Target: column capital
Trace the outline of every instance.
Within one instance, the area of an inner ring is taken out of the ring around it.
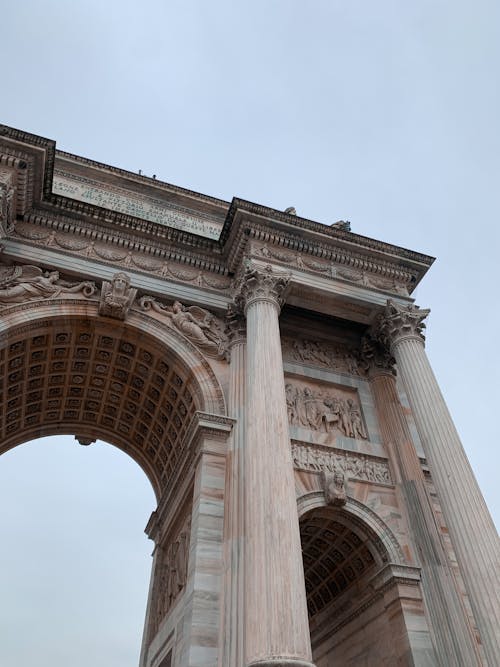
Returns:
[[[363,367],[367,372],[369,377],[372,378],[381,375],[396,376],[395,365],[395,360],[391,353],[385,344],[374,336],[369,332],[362,338],[360,352],[360,360]]]
[[[379,340],[392,352],[397,344],[406,339],[418,340],[423,344],[425,340],[425,336],[423,332],[426,326],[423,320],[429,315],[431,309],[421,309],[414,304],[402,305],[390,299],[387,302],[384,313],[380,315],[375,327],[376,335]]]
[[[244,272],[237,284],[237,290],[235,298],[235,302],[240,309],[246,313],[250,305],[256,302],[265,302],[272,303],[279,312],[284,302],[284,296],[290,280],[291,274],[283,272],[274,272],[272,267],[268,265],[261,267],[250,264],[245,267]]]
[[[225,325],[224,331],[227,337],[228,343],[228,348],[231,349],[234,345],[244,343],[246,342],[246,321],[243,313],[236,303],[229,305],[226,312]]]

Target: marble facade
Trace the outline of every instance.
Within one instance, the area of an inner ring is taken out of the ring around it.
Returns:
[[[293,208],[282,212],[238,199],[226,202],[56,150],[56,142],[0,125],[0,378],[0,454],[31,438],[69,432],[84,446],[102,438],[126,451],[146,472],[158,500],[145,531],[155,545],[140,667],[316,667],[372,665],[495,666],[500,664],[499,540],[425,354],[424,321],[429,312],[416,306],[411,295],[434,258],[355,234],[344,221],[323,225],[297,216]]]

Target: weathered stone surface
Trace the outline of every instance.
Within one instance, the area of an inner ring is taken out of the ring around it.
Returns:
[[[101,437],[131,455],[148,475],[159,502],[145,529],[155,546],[140,666],[145,667],[315,667],[374,665],[499,665],[498,540],[422,347],[425,312],[414,305],[410,295],[434,260],[429,257],[355,234],[345,222],[325,226],[298,216],[292,206],[283,212],[237,199],[227,202],[57,151],[54,142],[0,125],[0,453],[27,440],[64,431],[86,446]],[[405,391],[396,392],[395,372]]]

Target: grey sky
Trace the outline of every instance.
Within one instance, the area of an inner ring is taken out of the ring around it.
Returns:
[[[355,232],[435,255],[438,259],[415,295],[419,305],[433,309],[428,324],[428,353],[491,511],[500,525],[499,452],[497,429],[499,360],[495,340],[500,328],[497,289],[500,152],[500,94],[498,85],[500,5],[495,1],[421,0],[417,3],[322,0],[230,2],[152,1],[25,2],[3,2],[1,50],[1,122],[57,140],[58,148],[127,169],[138,170],[176,184],[229,200],[234,195],[281,209],[294,204],[300,215],[326,223],[349,218]],[[150,546],[141,533],[154,501],[140,468],[111,446],[86,450],[73,445],[23,446],[0,459],[2,534],[12,549],[2,549],[2,585],[12,588],[7,620],[3,610],[0,634],[7,628],[8,640],[0,639],[0,664],[10,667],[49,666],[135,667],[144,608],[127,610],[127,600],[144,605]],[[61,601],[56,578],[48,595],[43,590],[46,573],[55,567],[65,582]],[[33,523],[30,517],[44,496],[52,496],[60,510],[44,509]],[[68,630],[62,633],[50,614],[65,604]],[[85,576],[73,569],[82,552],[87,554]],[[103,561],[115,558],[116,564],[105,575]],[[14,570],[21,571],[14,591]],[[100,489],[96,475],[105,472]],[[123,556],[111,556],[116,545]],[[58,543],[51,557],[49,545]]]

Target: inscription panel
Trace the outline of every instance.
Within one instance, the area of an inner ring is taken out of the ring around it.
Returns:
[[[95,205],[110,210],[126,214],[159,224],[214,239],[218,239],[223,224],[214,217],[206,215],[166,202],[161,199],[138,194],[123,188],[108,185],[104,186],[97,181],[60,172],[55,172],[53,183],[53,192],[82,202]]]

